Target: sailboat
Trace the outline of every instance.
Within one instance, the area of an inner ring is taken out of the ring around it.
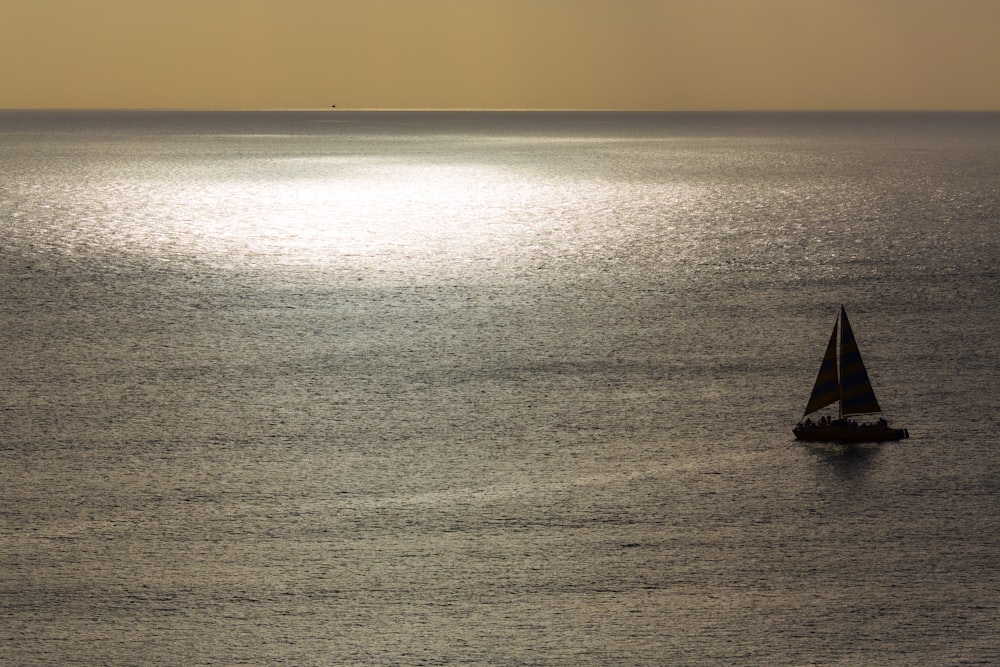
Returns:
[[[891,428],[886,420],[881,416],[882,410],[876,398],[845,310],[841,305],[838,320],[835,324],[811,395],[801,421],[792,430],[798,440],[838,442],[891,441],[910,437],[906,430]],[[837,418],[826,416],[814,420],[810,415],[835,403],[839,405]],[[840,346],[839,365],[837,355],[838,325],[840,332]],[[868,418],[863,422],[858,421],[862,418]],[[877,415],[877,420],[871,421]]]

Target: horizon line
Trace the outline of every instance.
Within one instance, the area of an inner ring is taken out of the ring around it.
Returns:
[[[164,112],[348,112],[514,112],[595,113],[999,113],[1000,108],[827,108],[822,109],[777,107],[773,108],[694,108],[690,109],[668,108],[650,109],[632,108],[516,107],[291,107],[65,107],[0,107],[0,111],[141,111]]]

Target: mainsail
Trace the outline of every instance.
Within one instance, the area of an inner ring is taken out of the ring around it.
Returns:
[[[846,312],[842,306],[840,315],[841,323],[841,349],[840,353],[841,385],[841,415],[877,413],[882,411],[876,398],[847,317]]]

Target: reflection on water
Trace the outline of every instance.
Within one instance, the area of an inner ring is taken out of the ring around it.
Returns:
[[[243,260],[322,267],[347,257],[377,264],[415,258],[424,261],[459,261],[498,252],[512,243],[513,224],[501,224],[491,212],[502,201],[531,207],[531,193],[524,193],[525,184],[502,182],[488,169],[472,165],[447,169],[431,165],[388,164],[373,168],[360,167],[357,174],[316,178],[325,171],[322,165],[306,165],[300,178],[274,179],[266,164],[252,178],[216,183],[194,190],[184,189],[169,193],[149,214],[150,219],[167,222],[171,237],[167,243],[188,247],[190,252],[217,258],[228,256]]]
[[[880,455],[881,446],[875,443],[869,444],[855,444],[846,445],[840,444],[819,445],[813,444],[808,447],[822,464],[835,472],[839,478],[847,480],[853,479],[863,476],[877,461]]]

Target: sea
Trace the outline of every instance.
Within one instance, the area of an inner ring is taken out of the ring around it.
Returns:
[[[1000,659],[1000,113],[843,113],[445,112],[328,110],[324,111],[0,111],[0,665],[996,665]],[[852,447],[798,441],[793,438],[841,305],[845,306],[886,418],[910,439]]]

